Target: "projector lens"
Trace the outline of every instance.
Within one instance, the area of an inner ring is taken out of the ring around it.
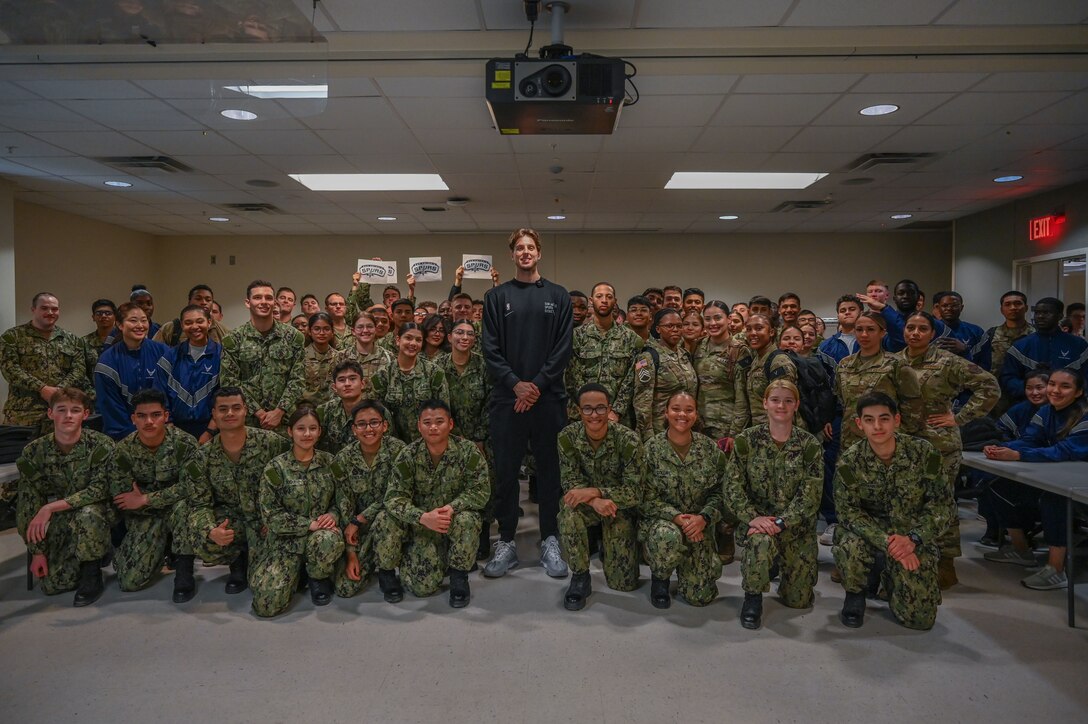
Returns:
[[[556,65],[552,65],[545,69],[542,74],[542,83],[545,93],[552,97],[563,95],[569,91],[571,84],[571,76],[568,70],[562,66]]]

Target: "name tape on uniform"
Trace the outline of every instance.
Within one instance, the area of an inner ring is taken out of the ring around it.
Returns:
[[[492,256],[479,254],[463,254],[462,266],[464,267],[464,278],[481,279],[490,279],[492,267]]]
[[[357,270],[361,277],[360,282],[374,284],[394,284],[398,282],[397,261],[378,261],[370,259],[358,259]]]
[[[415,278],[416,282],[438,282],[442,281],[442,261],[441,257],[410,257],[409,262],[409,271]]]

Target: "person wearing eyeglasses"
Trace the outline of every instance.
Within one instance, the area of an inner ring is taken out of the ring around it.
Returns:
[[[605,579],[610,589],[630,592],[639,586],[639,557],[635,524],[636,508],[641,501],[643,482],[643,465],[641,444],[637,434],[614,421],[608,391],[602,384],[592,382],[581,386],[575,397],[581,420],[564,427],[558,438],[561,483],[563,494],[558,519],[561,541],[573,577],[564,598],[564,608],[573,611],[582,610],[592,590],[589,566],[589,527],[600,524],[602,528],[602,556]]]
[[[317,408],[317,414],[322,430],[322,436],[318,444],[318,448],[335,455],[356,439],[353,433],[352,412],[363,398],[363,369],[356,361],[346,360],[335,365],[331,372],[333,390],[335,397]]]
[[[336,503],[340,521],[344,531],[345,554],[338,565],[335,576],[335,592],[340,597],[353,597],[365,587],[376,564],[374,545],[384,518],[384,499],[395,461],[407,445],[389,434],[389,417],[384,407],[377,400],[362,400],[352,408],[350,419],[354,443],[347,445],[336,455],[335,464],[342,473],[336,493]],[[403,599],[403,588],[395,576],[385,572],[379,575],[379,586],[387,602],[396,603]]]
[[[83,338],[92,349],[96,355],[100,355],[105,348],[117,341],[119,335],[116,324],[116,306],[110,299],[99,299],[92,303],[92,319],[96,326],[95,330],[87,334]]]
[[[634,383],[633,405],[635,418],[635,428],[643,442],[666,429],[665,409],[669,398],[678,391],[685,391],[695,397],[698,387],[697,375],[691,360],[682,343],[682,322],[677,310],[666,307],[655,313],[652,329],[652,337],[636,357],[633,367]]]

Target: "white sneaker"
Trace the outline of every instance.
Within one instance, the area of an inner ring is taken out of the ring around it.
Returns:
[[[1021,581],[1025,587],[1035,590],[1052,590],[1066,588],[1068,584],[1068,579],[1064,572],[1057,572],[1051,565],[1046,565],[1042,569]]]
[[[1035,557],[1033,553],[1029,551],[1019,551],[1011,546],[1007,546],[995,551],[989,552],[984,554],[984,559],[991,562],[1006,563],[1028,567],[1032,567],[1037,565]]]
[[[546,573],[551,577],[560,578],[565,578],[568,574],[568,566],[561,556],[559,542],[554,535],[546,538],[541,544],[541,564],[545,569]]]
[[[819,537],[819,544],[825,546],[832,546],[834,541],[833,540],[835,530],[837,526],[837,523],[830,523]]]
[[[519,562],[515,543],[500,540],[496,543],[494,552],[491,558],[485,566],[483,570],[483,576],[495,578],[504,576],[508,571],[518,566]]]

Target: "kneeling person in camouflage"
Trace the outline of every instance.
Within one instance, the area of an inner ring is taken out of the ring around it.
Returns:
[[[274,432],[244,425],[248,412],[241,388],[221,387],[212,394],[212,420],[219,433],[210,442],[199,447],[182,468],[180,481],[190,488],[188,531],[193,552],[208,565],[230,564],[230,572],[225,585],[226,594],[242,593],[248,586],[248,573],[260,559],[267,532],[261,521],[259,505],[259,489],[262,473],[272,459],[290,449],[290,440]]]
[[[600,383],[589,383],[579,389],[576,400],[581,421],[569,425],[558,434],[561,485],[564,494],[558,516],[558,525],[562,544],[573,576],[563,604],[569,610],[581,610],[591,592],[589,565],[588,527],[602,524],[602,558],[606,581],[614,590],[631,591],[638,587],[638,556],[635,526],[635,510],[641,498],[643,466],[640,438],[633,431],[611,420],[612,410],[607,390]]]
[[[365,585],[375,565],[374,550],[375,531],[379,528],[378,518],[383,516],[383,504],[396,459],[407,444],[387,434],[389,427],[388,413],[377,400],[362,400],[351,412],[351,428],[357,442],[342,449],[336,456],[336,464],[343,473],[335,493],[340,521],[344,528],[345,556],[337,567],[335,587],[337,595],[347,598],[358,594]],[[382,588],[387,601],[398,602],[404,597],[401,587],[387,577]]]
[[[937,574],[939,551],[938,541],[954,516],[954,504],[941,474],[941,456],[928,441],[899,433],[900,419],[897,405],[887,394],[877,392],[864,395],[857,401],[855,423],[866,438],[840,455],[834,489],[839,522],[834,537],[833,555],[842,574],[846,598],[840,617],[845,626],[860,627],[863,623],[866,593],[874,587],[881,564],[884,568],[879,580],[890,594],[890,608],[897,621],[908,628],[927,630],[932,627],[941,598]]]
[[[486,462],[473,442],[451,435],[454,425],[449,406],[441,400],[431,399],[420,404],[418,427],[421,438],[410,444],[398,455],[385,499],[385,512],[379,518],[376,545],[380,586],[398,585],[395,570],[398,566],[406,587],[416,596],[428,596],[437,591],[448,569],[450,580],[449,604],[456,609],[467,605],[470,593],[467,575],[473,564],[482,524],[481,513],[491,492]]]
[[[109,512],[107,506],[107,472],[114,453],[114,441],[100,433],[82,428],[90,413],[91,401],[87,394],[75,387],[61,387],[51,394],[47,415],[54,432],[27,444],[16,463],[21,477],[17,502],[17,527],[31,554],[30,570],[41,582],[43,592],[52,595],[76,589],[75,607],[86,606],[99,598],[104,589],[100,560],[108,551],[110,540]]]
[[[127,532],[116,552],[114,562],[121,590],[127,592],[139,590],[147,586],[161,569],[168,544],[175,555],[173,602],[183,603],[191,599],[196,591],[193,573],[194,557],[188,530],[188,500],[192,490],[180,481],[181,468],[197,448],[196,438],[167,423],[169,419],[165,396],[157,389],[145,389],[132,396],[133,413],[130,417],[137,430],[118,442],[110,473],[110,485],[113,502],[123,517]]]

